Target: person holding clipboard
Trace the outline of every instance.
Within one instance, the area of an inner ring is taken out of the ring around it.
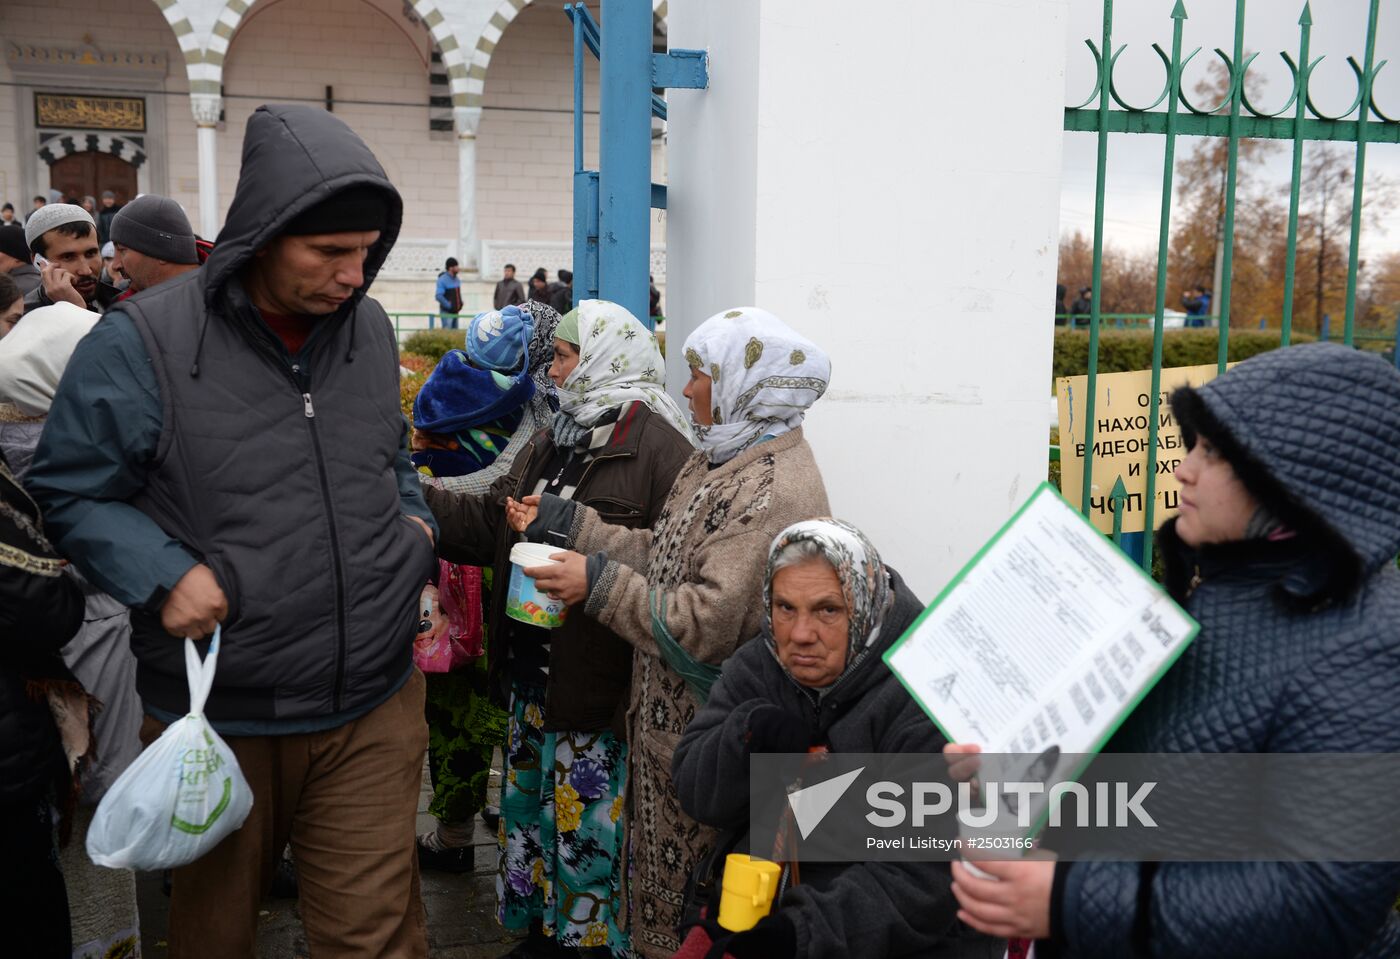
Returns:
[[[1126,753],[1400,753],[1400,569],[1400,373],[1375,356],[1336,344],[1309,344],[1254,356],[1205,386],[1177,390],[1170,402],[1190,452],[1176,471],[1181,484],[1181,513],[1159,531],[1168,591],[1202,626],[1194,642],[1108,743],[1106,751]],[[1356,959],[1400,956],[1400,862],[1065,862],[1026,860],[976,863],[984,879],[959,862],[953,865],[953,890],[963,922],[991,936],[1035,940],[1035,958],[1251,956]],[[970,776],[976,744],[946,746],[955,776]]]

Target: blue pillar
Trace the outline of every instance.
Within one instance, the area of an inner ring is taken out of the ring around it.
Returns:
[[[653,20],[650,0],[603,0],[600,66],[601,79],[598,229],[599,296],[622,305],[645,323],[649,314],[648,266],[650,259],[652,48]]]

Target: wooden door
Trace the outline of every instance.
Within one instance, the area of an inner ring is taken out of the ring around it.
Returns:
[[[135,167],[120,158],[109,154],[89,151],[72,154],[56,161],[51,167],[51,186],[62,191],[65,202],[79,203],[84,196],[92,196],[99,201],[102,191],[110,190],[116,194],[118,204],[125,204],[137,195],[137,173]]]

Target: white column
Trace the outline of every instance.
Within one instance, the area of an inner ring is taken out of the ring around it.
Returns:
[[[219,197],[217,179],[217,159],[216,128],[222,108],[221,97],[217,94],[191,94],[191,104],[197,127],[200,232],[205,239],[214,240],[219,230]]]
[[[464,272],[479,272],[481,244],[477,216],[476,181],[476,136],[481,116],[481,108],[456,107],[454,111],[454,124],[457,134],[459,169],[458,189],[459,201],[459,215],[458,238],[460,246],[459,257]]]
[[[937,3],[878,0],[668,0],[668,37],[674,47],[709,49],[710,89],[668,95],[668,383],[677,394],[686,377],[680,344],[698,322],[723,309],[750,303],[770,310],[825,348],[833,358],[833,381],[806,421],[835,515],[858,524],[919,595],[929,600],[1046,476],[1052,341],[1051,292],[1055,284],[1066,46],[1064,0]],[[839,51],[840,62],[878,67],[836,71],[823,66],[822,51]],[[995,70],[987,62],[986,37],[996,37]],[[930,38],[963,38],[938,44],[938,56],[928,56]],[[988,104],[1014,104],[1014,122]]]

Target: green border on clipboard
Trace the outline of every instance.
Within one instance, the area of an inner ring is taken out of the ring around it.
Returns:
[[[905,632],[882,656],[882,661],[920,706],[948,742],[954,740],[920,693],[909,684],[898,670],[892,666],[891,659],[919,628],[924,621],[983,559],[1009,529],[1013,527],[1042,494],[1054,495],[1097,536],[1102,536],[1089,519],[1077,510],[1047,481],[1040,484],[1017,510],[959,571]],[[1124,706],[1101,739],[1083,754],[1089,757],[1070,775],[1069,780],[1077,782],[1096,756],[1194,640],[1200,631],[1200,623],[1177,605],[1190,627],[1188,635],[1176,650],[1163,662],[1158,670]],[[1144,570],[1125,556],[1124,560],[1156,589],[1166,595],[1161,585]],[[1030,830],[1030,835],[1036,835],[1048,820],[1052,808],[1048,806]]]

